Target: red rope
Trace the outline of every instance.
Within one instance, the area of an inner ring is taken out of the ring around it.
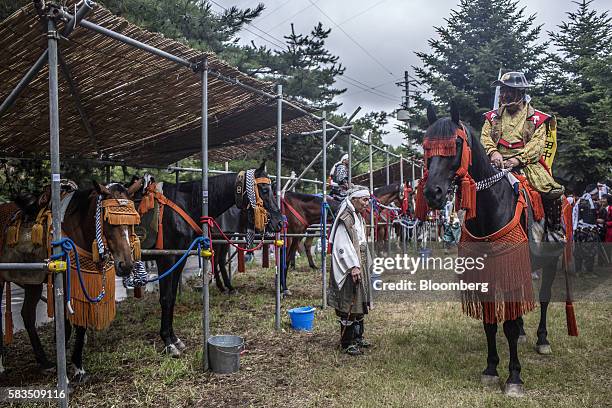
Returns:
[[[232,246],[237,250],[244,252],[253,252],[260,249],[263,246],[265,237],[262,234],[262,238],[260,242],[256,247],[252,248],[243,248],[238,245],[233,243],[230,238],[226,235],[214,218],[210,216],[202,216],[199,221],[203,224],[208,224],[209,234],[210,235],[211,226],[214,226],[219,232],[227,243]]]

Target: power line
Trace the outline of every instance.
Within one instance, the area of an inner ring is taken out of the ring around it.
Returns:
[[[364,10],[356,14],[351,17],[344,20],[337,25],[339,26],[343,25],[346,23],[362,15],[368,11],[374,8],[387,0],[381,0],[376,3],[372,5]]]
[[[372,95],[389,100],[395,102],[397,102],[397,97],[394,97],[388,96],[384,94],[380,94],[370,89],[354,83],[341,76],[340,76],[336,78],[336,79],[358,88],[364,92],[368,92]]]
[[[344,73],[342,77],[350,80],[359,84],[361,89],[372,89],[377,88],[349,76],[345,74]],[[390,97],[397,97],[394,95],[388,94],[384,92],[380,91],[376,91],[382,94],[385,94]]]
[[[344,74],[336,78],[361,90],[361,92],[367,92],[373,95],[390,100],[397,101],[397,96],[386,93],[379,90],[373,91],[378,87],[383,85],[379,85],[374,87],[361,81]],[[279,48],[285,48],[285,45],[283,41],[256,26],[251,22],[247,22],[248,25],[256,29],[274,40],[276,42],[273,42],[250,30],[246,27],[243,27],[244,30],[269,43]],[[281,23],[281,24],[297,15],[302,11],[310,7],[315,6],[334,24],[352,40],[352,38],[336,23],[328,16],[311,0],[309,0],[311,4],[304,8]],[[214,0],[209,0],[215,5],[227,11],[228,9]],[[382,0],[375,4],[375,6],[379,4],[387,0]],[[368,10],[364,10],[359,14],[362,14]],[[275,10],[280,9],[279,5]],[[355,17],[354,15],[351,19]],[[364,49],[366,53],[368,52]]]
[[[298,15],[309,8],[313,6],[313,4],[310,4],[305,7],[301,9],[297,12],[279,23],[274,26],[267,29],[269,31],[273,30],[279,27],[285,23]]]
[[[368,89],[375,90],[380,87],[385,85],[393,83],[399,79],[401,79],[402,78],[398,78],[393,80],[384,82],[374,86],[370,87],[368,87]],[[354,95],[362,93],[368,91],[363,89],[357,92],[352,92],[345,95]],[[380,92],[382,91],[378,91],[376,92]]]
[[[328,19],[352,41],[356,45],[367,55],[390,75],[393,76],[395,75],[383,64],[354,39],[340,26],[328,15],[317,5],[312,0],[308,1],[313,5]]]
[[[286,0],[280,5],[270,11],[264,16],[259,20],[260,22],[266,19],[276,12],[278,10],[283,7],[292,0]]]
[[[242,29],[271,44],[278,48],[285,48],[284,42],[279,40],[265,31],[261,29],[256,26],[251,22],[247,22],[247,24],[264,34],[273,39],[275,42],[269,40],[243,26]],[[210,2],[221,8],[227,12],[228,9],[214,0],[210,0]]]

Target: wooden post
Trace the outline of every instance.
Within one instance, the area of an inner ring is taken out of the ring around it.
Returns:
[[[243,273],[245,272],[245,256],[243,251],[238,251],[237,258],[238,256],[238,272]]]
[[[264,244],[262,248],[262,268],[269,268],[269,244]]]

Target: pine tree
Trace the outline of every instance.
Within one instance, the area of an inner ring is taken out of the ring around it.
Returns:
[[[439,38],[429,40],[431,52],[416,52],[424,67],[415,67],[415,72],[425,89],[444,114],[448,114],[448,103],[454,99],[459,105],[462,119],[479,129],[483,122],[482,114],[492,108],[494,93],[490,85],[497,78],[500,67],[503,71],[522,70],[530,81],[535,80],[543,68],[546,44],[536,43],[542,26],[534,26],[535,15],[525,16],[525,7],[520,7],[518,0],[461,0],[457,10],[451,10],[450,17],[446,19],[447,26],[435,28]],[[415,96],[416,103],[411,112],[416,116],[412,122],[422,127],[426,123],[420,114],[425,106],[429,102],[422,91]],[[419,141],[419,133],[405,130],[408,139]]]
[[[612,61],[610,54],[612,50],[612,18],[608,16],[608,12],[598,13],[589,7],[593,0],[574,2],[578,6],[576,11],[567,13],[568,19],[560,24],[557,32],[548,32],[557,50],[556,54],[549,54],[550,65],[546,74],[541,100],[558,117],[558,154],[554,167],[555,176],[559,177],[576,192],[581,192],[585,184],[600,181],[610,177],[612,169],[612,122],[609,115],[612,110],[612,75],[610,68]]]
[[[324,29],[320,21],[313,29],[309,35],[296,34],[292,23],[291,28],[291,33],[285,37],[288,49],[277,52],[278,60],[278,65],[272,67],[280,76],[279,81],[283,86],[285,92],[304,103],[315,108],[328,111],[335,111],[340,105],[332,101],[334,97],[346,91],[346,89],[338,89],[334,87],[335,77],[343,74],[345,69],[339,61],[339,57],[331,54],[325,47],[325,42],[332,29]]]

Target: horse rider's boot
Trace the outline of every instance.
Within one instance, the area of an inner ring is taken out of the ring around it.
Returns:
[[[562,213],[562,202],[560,197],[552,198],[546,194],[542,194],[542,200],[545,216],[545,229],[546,231],[544,240],[548,242],[565,242],[565,236],[561,221]]]
[[[348,320],[342,319],[340,320],[341,338],[341,348],[343,352],[347,354],[352,356],[361,355],[362,353],[358,346],[356,342],[355,335],[356,322]]]
[[[362,319],[355,321],[356,328],[355,326],[355,334],[356,344],[361,348],[367,348],[371,346],[371,343],[365,339],[364,340],[363,334],[364,336],[364,318],[362,317],[360,318]]]

